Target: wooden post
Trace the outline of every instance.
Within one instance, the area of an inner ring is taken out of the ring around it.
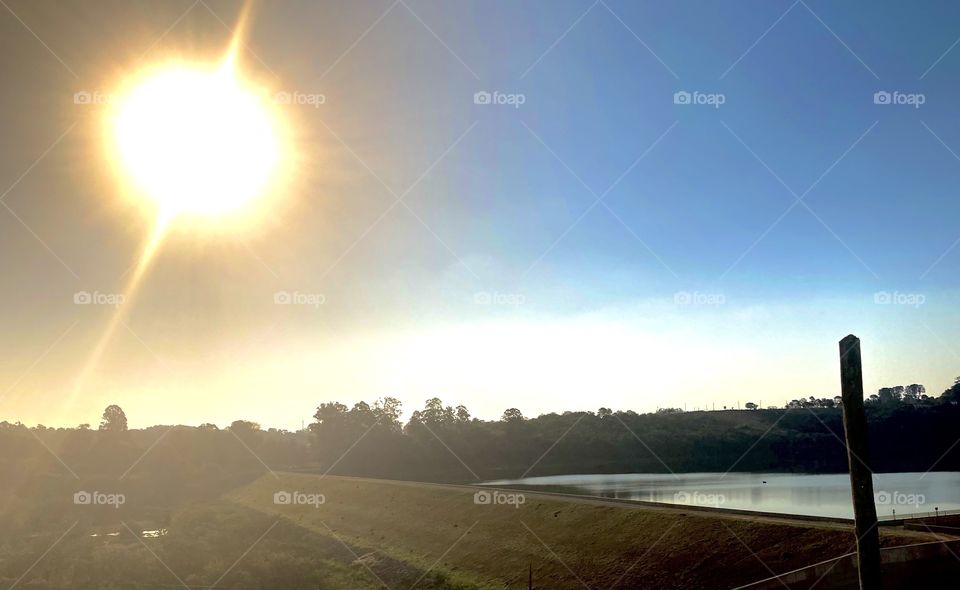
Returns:
[[[860,585],[861,590],[881,590],[879,535],[873,488],[872,473],[868,466],[869,458],[868,429],[864,410],[860,340],[853,335],[849,335],[839,342],[843,414],[843,421],[845,433],[854,510]]]

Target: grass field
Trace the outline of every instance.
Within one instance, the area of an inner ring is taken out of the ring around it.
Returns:
[[[855,540],[851,529],[845,525],[714,514],[682,509],[626,506],[595,501],[527,494],[523,505],[477,505],[471,488],[295,474],[268,475],[228,495],[228,500],[287,520],[320,534],[343,541],[361,559],[354,563],[372,578],[393,579],[391,568],[406,567],[413,571],[437,573],[453,585],[471,588],[526,588],[531,565],[535,588],[730,588],[851,551]],[[275,492],[323,494],[325,502],[318,505],[276,505]],[[883,545],[896,545],[930,539],[924,534],[896,531],[882,533]]]

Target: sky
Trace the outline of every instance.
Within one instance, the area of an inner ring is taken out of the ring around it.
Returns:
[[[253,4],[238,58],[239,68],[273,97],[290,130],[290,179],[260,196],[255,216],[240,229],[212,221],[172,228],[164,237],[102,354],[90,364],[155,223],[111,175],[104,158],[103,99],[143,69],[170,61],[207,62],[223,57],[244,6],[234,1],[97,2],[2,0],[0,27],[0,419],[55,426],[95,423],[106,404],[121,404],[133,426],[255,420],[268,427],[299,428],[321,402],[399,397],[408,413],[434,395],[488,420],[515,406],[528,416],[568,410],[737,407],[751,400],[768,407],[801,397],[839,394],[837,342],[850,332],[863,340],[865,389],[920,382],[938,396],[960,372],[958,181],[960,177],[960,6],[950,2],[749,1],[732,3],[599,1],[293,1]]]

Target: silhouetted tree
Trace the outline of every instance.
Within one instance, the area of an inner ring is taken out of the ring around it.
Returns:
[[[237,433],[242,432],[253,432],[261,430],[261,424],[252,421],[242,420],[237,420],[232,422],[229,428]]]
[[[509,408],[505,410],[501,418],[501,421],[511,423],[517,422],[521,422],[525,419],[520,410],[516,408]]]
[[[905,387],[904,397],[913,401],[920,400],[926,392],[925,387],[920,384],[912,384]]]
[[[402,404],[398,399],[391,397],[385,397],[375,401],[372,411],[377,424],[381,427],[390,432],[401,432],[401,427],[400,418],[402,411]]]
[[[348,414],[349,421],[354,425],[365,431],[371,429],[376,422],[376,417],[370,405],[363,401],[360,401],[355,404]]]
[[[449,406],[444,407],[442,402],[439,398],[435,397],[429,399],[425,402],[425,406],[421,413],[421,421],[431,426],[435,425],[450,424],[454,422],[455,418],[455,414],[453,408]]]
[[[128,431],[127,419],[123,410],[117,405],[108,405],[103,413],[101,422],[98,429],[102,431],[119,432]]]
[[[904,388],[903,386],[896,386],[894,387],[886,387],[879,389],[877,393],[880,403],[884,405],[892,405],[900,402],[903,396]]]
[[[955,403],[960,402],[960,377],[957,377],[953,385],[941,394],[941,399],[946,402]]]

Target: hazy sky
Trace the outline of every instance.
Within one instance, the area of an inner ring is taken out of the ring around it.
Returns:
[[[130,73],[170,59],[210,61],[224,53],[242,5],[237,2],[2,0],[0,15],[0,419],[59,425],[94,422],[109,402],[123,406],[134,425],[255,419],[268,426],[299,427],[321,401],[399,397],[410,411],[432,395],[491,419],[512,405],[529,414],[604,406],[648,412],[662,406],[780,405],[794,397],[838,393],[837,341],[850,332],[863,338],[866,388],[920,382],[936,396],[960,373],[958,298],[960,142],[960,5],[950,1],[911,3],[558,1],[275,1],[254,8],[240,67],[272,92],[324,97],[323,103],[281,106],[296,135],[297,173],[283,194],[266,194],[256,227],[243,232],[200,226],[167,235],[101,361],[79,386],[78,378],[115,310],[107,305],[75,305],[75,293],[119,294],[151,230],[152,221],[124,197],[103,163],[102,105],[75,104],[75,92],[107,97]],[[489,92],[507,104],[477,104],[476,92]]]

